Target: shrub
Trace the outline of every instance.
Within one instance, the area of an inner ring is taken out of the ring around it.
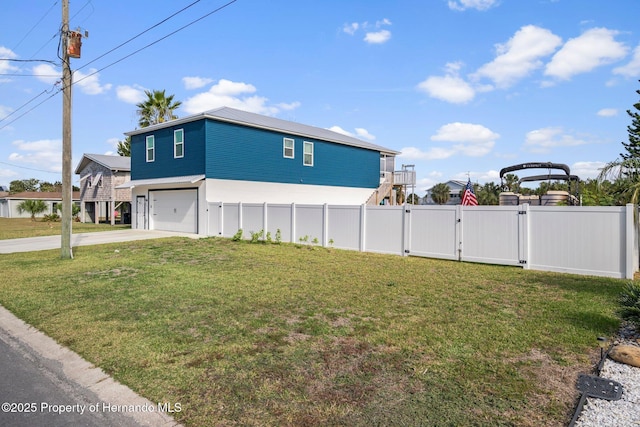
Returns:
[[[620,295],[619,300],[620,309],[618,309],[618,313],[623,320],[627,321],[637,327],[640,327],[640,284],[633,282],[629,282],[625,287]]]
[[[261,230],[257,232],[250,232],[251,234],[251,243],[258,243],[262,238],[264,234],[264,230]]]
[[[242,229],[238,229],[238,230],[232,238],[233,241],[241,241],[243,236],[243,231]]]
[[[43,216],[43,221],[48,222],[55,222],[60,221],[61,218],[60,217],[57,213],[51,213],[53,214],[48,214]]]

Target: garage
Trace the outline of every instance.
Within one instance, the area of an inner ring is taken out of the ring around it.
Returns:
[[[181,189],[177,190],[154,190],[149,192],[150,229],[194,233],[198,233],[198,204],[197,199],[198,193],[198,189]]]

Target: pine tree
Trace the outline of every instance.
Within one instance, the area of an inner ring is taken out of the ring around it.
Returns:
[[[627,114],[631,117],[632,121],[631,125],[627,126],[627,130],[629,138],[629,143],[622,142],[623,147],[625,148],[626,152],[620,154],[621,158],[625,160],[632,159],[640,159],[640,102],[634,103],[635,112],[631,110],[627,110]],[[640,89],[635,92],[640,96]]]

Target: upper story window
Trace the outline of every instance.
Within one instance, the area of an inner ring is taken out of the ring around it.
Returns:
[[[312,142],[308,142],[306,140],[303,144],[303,165],[308,166],[313,166],[314,164],[314,146]]]
[[[294,139],[288,138],[284,138],[283,141],[283,157],[293,159],[294,157],[294,146],[295,142]]]
[[[183,129],[179,129],[174,131],[174,158],[180,158],[184,157],[184,133]]]
[[[155,139],[153,135],[151,135],[146,137],[146,161],[149,162],[153,162],[155,159]]]

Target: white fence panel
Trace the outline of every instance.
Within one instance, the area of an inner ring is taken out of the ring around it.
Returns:
[[[222,237],[233,237],[240,228],[242,228],[241,219],[241,213],[239,204],[223,204],[222,213],[223,217],[222,224],[223,222]]]
[[[457,235],[458,221],[457,206],[410,206],[410,223],[409,246],[409,255],[448,259],[458,259],[458,239]]]
[[[392,254],[403,255],[404,251],[404,216],[405,214],[403,206],[367,206],[365,218],[365,251]]]
[[[280,230],[282,242],[293,242],[294,240],[292,234],[292,205],[280,205],[267,205],[267,225],[265,233],[270,232],[273,240],[275,240],[277,230]]]
[[[252,233],[256,233],[260,231],[264,231],[264,204],[242,204],[242,230],[243,228],[245,238],[250,238]]]
[[[531,269],[632,279],[640,264],[638,231],[634,223],[634,206],[608,207],[482,206],[472,207],[450,206],[359,206],[238,204],[208,203],[208,234],[231,238],[241,227],[245,232],[245,239],[250,237],[249,232],[263,230],[270,232],[273,239],[279,228],[282,241],[296,243],[306,236],[308,244],[317,239],[319,244],[338,248],[401,255],[410,255],[507,265],[520,265]]]
[[[530,207],[530,232],[529,263],[531,269],[622,278],[624,276],[626,261],[626,207],[582,207],[577,209],[573,207]]]
[[[218,203],[208,203],[208,221],[207,236],[218,236],[222,235],[222,231],[221,227],[222,225],[221,221],[222,209],[222,203],[216,202]]]
[[[293,237],[293,242],[300,242],[300,239],[307,239],[307,243],[312,243],[313,239],[318,239],[319,244],[323,242],[324,230],[324,205],[295,205],[295,229]]]
[[[361,241],[361,224],[362,206],[336,206],[332,205],[328,206],[327,231],[327,238],[328,242],[333,240],[333,247],[344,249],[359,250]]]
[[[462,252],[461,260],[466,261],[506,265],[520,265],[519,242],[519,212],[525,208],[516,206],[475,206],[473,207],[461,207],[462,228],[461,232]]]

